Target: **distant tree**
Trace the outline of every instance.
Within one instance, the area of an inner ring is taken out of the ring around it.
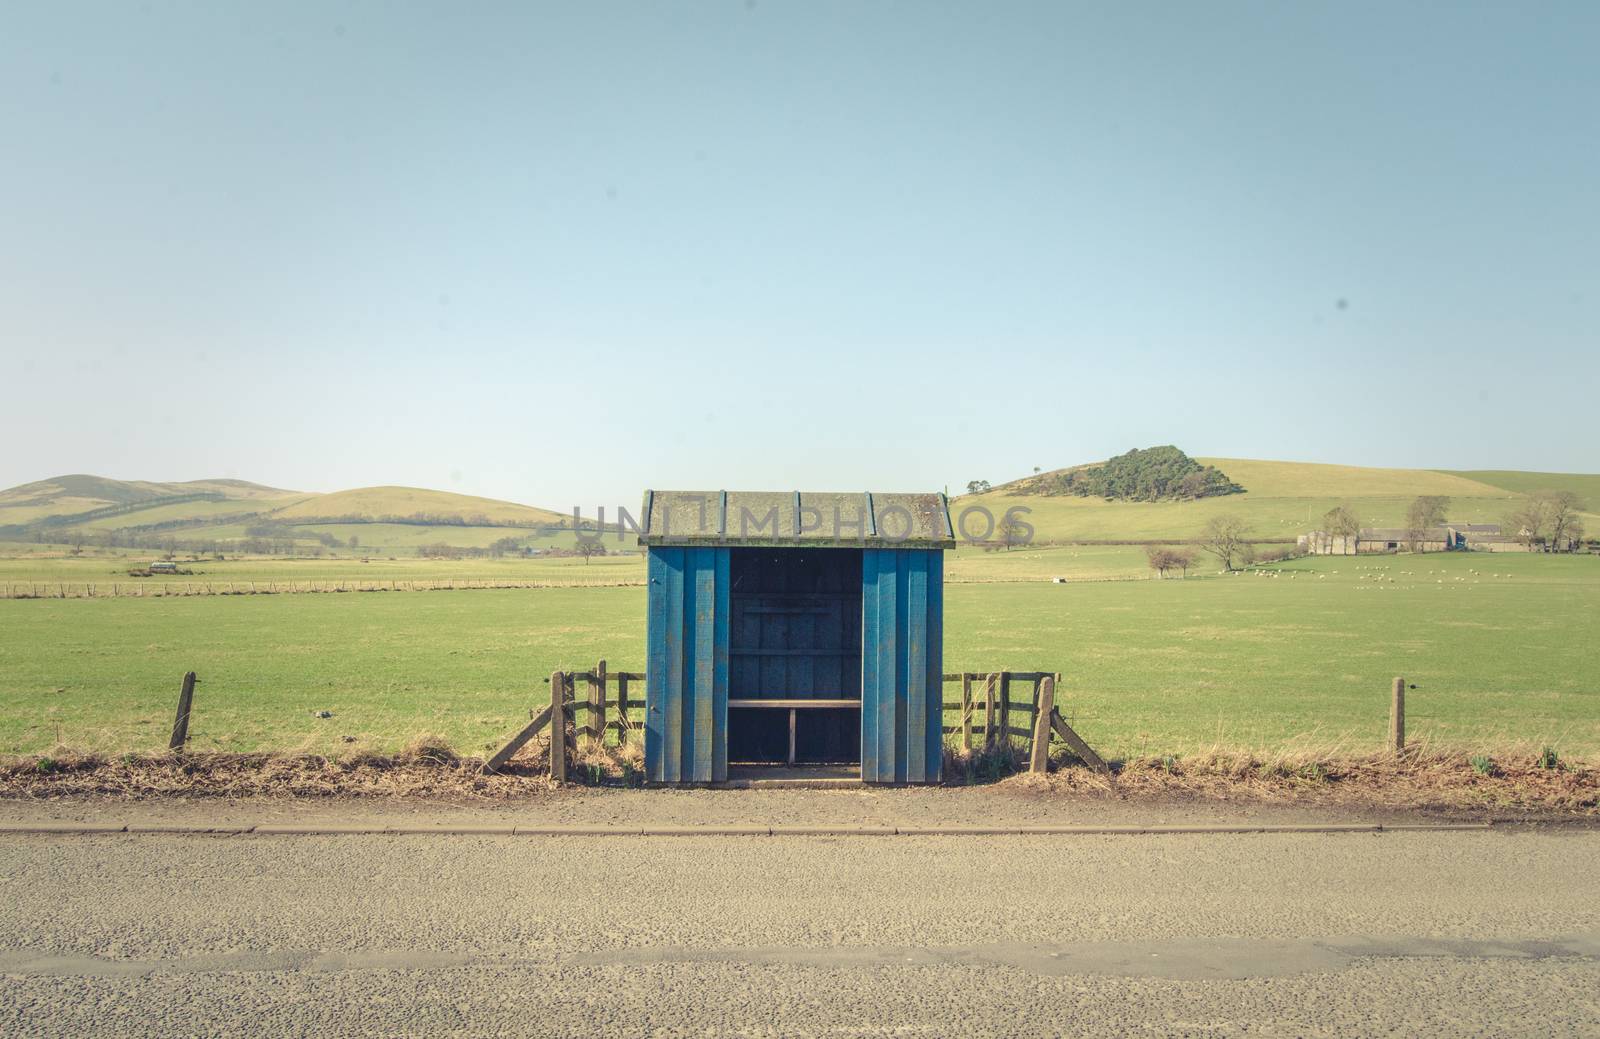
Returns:
[[[606,556],[606,550],[600,538],[596,536],[590,537],[580,537],[577,542],[576,551],[578,555],[582,557],[586,566],[592,556]]]
[[[1574,492],[1561,490],[1541,490],[1529,495],[1522,506],[1507,518],[1507,526],[1513,529],[1527,547],[1547,546],[1552,550],[1558,550],[1564,542],[1572,542],[1583,538],[1583,525],[1579,514],[1584,508],[1584,502]]]
[[[1551,490],[1538,493],[1535,497],[1546,515],[1552,549],[1560,550],[1563,544],[1582,539],[1583,527],[1579,513],[1586,507],[1577,494],[1567,490]]]
[[[1171,550],[1169,554],[1172,565],[1182,570],[1184,576],[1186,577],[1189,570],[1195,565],[1196,555],[1192,548],[1185,547]]]
[[[353,534],[348,538],[348,546],[352,549],[356,549],[360,547],[360,540],[359,535]]]
[[[1248,524],[1241,518],[1232,514],[1221,514],[1210,519],[1205,526],[1200,539],[1200,544],[1203,549],[1216,557],[1226,570],[1237,570],[1240,564],[1247,563],[1250,549]]]
[[[1204,471],[1197,470],[1186,473],[1179,481],[1179,493],[1184,498],[1193,500],[1204,496],[1210,483],[1210,479]]]
[[[1020,544],[1025,544],[1032,532],[1032,528],[1024,522],[1012,511],[1008,511],[1001,519],[996,529],[997,534],[1002,545],[1006,551]]]
[[[985,480],[975,480],[970,482],[966,485],[968,494],[977,494],[986,493],[991,490],[991,485],[989,481]]]
[[[1450,499],[1444,496],[1424,495],[1416,498],[1408,508],[1406,521],[1408,542],[1411,551],[1418,551],[1423,543],[1426,530],[1440,526],[1445,522]]]
[[[1156,572],[1158,578],[1164,578],[1169,570],[1176,567],[1175,553],[1167,547],[1151,544],[1146,546],[1147,565]]]
[[[1354,554],[1354,541],[1358,536],[1361,529],[1359,519],[1349,507],[1341,504],[1330,510],[1322,517],[1325,533],[1342,539],[1346,554]]]
[[[1504,526],[1508,532],[1513,533],[1524,546],[1530,548],[1542,544],[1544,540],[1546,519],[1543,510],[1530,498],[1517,509],[1505,517]]]

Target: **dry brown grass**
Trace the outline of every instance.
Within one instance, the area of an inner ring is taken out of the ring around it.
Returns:
[[[1027,756],[1018,746],[1006,743],[998,743],[988,747],[961,748],[947,743],[944,754],[943,773],[946,785],[967,785],[998,780],[1024,769],[1027,764]]]
[[[1404,755],[1335,753],[1314,749],[1262,754],[1220,749],[1183,757],[1145,756],[1121,763],[1110,778],[1080,766],[1058,768],[1045,780],[1032,776],[1039,789],[1054,794],[1088,793],[1154,800],[1203,800],[1208,802],[1507,813],[1571,813],[1600,815],[1600,770],[1590,763],[1568,761],[1546,768],[1540,754],[1525,750],[1494,757],[1483,772],[1466,753],[1421,747]]]
[[[552,787],[548,779],[549,736],[536,737],[498,773],[483,772],[483,758],[460,756],[442,737],[421,733],[408,741],[400,752],[388,755],[355,743],[338,756],[298,752],[246,754],[215,752],[151,755],[110,755],[58,747],[46,755],[0,759],[0,797],[35,798],[60,796],[145,797],[361,796],[490,799],[521,797]],[[569,767],[569,780],[579,783],[638,786],[643,774],[643,751],[637,742],[603,748],[586,739],[580,741]]]
[[[1554,769],[1529,750],[1476,761],[1462,753],[1419,749],[1401,758],[1321,747],[1260,754],[1220,748],[1185,757],[1146,756],[1120,763],[1112,776],[1098,774],[1068,758],[1058,758],[1049,776],[1019,775],[1005,784],[1042,797],[1094,796],[1157,802],[1195,802],[1481,812],[1506,815],[1555,813],[1600,816],[1600,770],[1588,762],[1562,762]],[[498,800],[525,797],[548,789],[548,737],[535,738],[500,774],[484,773],[481,759],[461,757],[440,737],[419,734],[398,754],[386,755],[355,745],[341,755],[200,753],[110,756],[58,748],[49,755],[0,760],[0,797],[98,796],[111,798],[280,796],[302,798],[357,796]],[[643,780],[643,752],[638,740],[606,748],[584,739],[577,746],[568,774],[573,783],[636,786]],[[1026,765],[1019,748],[946,750],[946,785],[985,784],[1019,773]]]

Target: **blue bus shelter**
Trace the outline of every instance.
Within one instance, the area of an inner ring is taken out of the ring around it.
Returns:
[[[653,491],[646,494],[640,542],[648,554],[646,778],[656,784],[718,783],[727,780],[729,764],[859,764],[862,781],[873,783],[938,783],[942,764],[942,554],[956,543],[943,494]]]

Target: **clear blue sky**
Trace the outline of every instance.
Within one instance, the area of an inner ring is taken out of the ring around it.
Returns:
[[[1194,453],[1404,466],[1600,471],[1593,415],[1600,378],[1600,5],[1385,3],[630,3],[626,4],[9,4],[0,41],[0,349],[5,377],[0,486],[73,471],[152,480],[232,475],[304,490],[403,482],[557,506],[635,500],[643,486],[918,489],[1012,476],[1169,441]]]

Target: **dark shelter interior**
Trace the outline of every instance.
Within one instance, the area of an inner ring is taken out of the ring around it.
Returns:
[[[862,550],[843,548],[791,549],[735,548],[731,553],[728,760],[737,763],[809,763],[852,764],[860,762],[860,720],[862,649]]]

